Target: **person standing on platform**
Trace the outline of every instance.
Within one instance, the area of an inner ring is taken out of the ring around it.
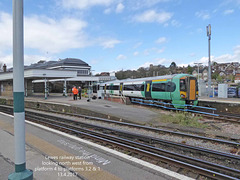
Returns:
[[[75,86],[74,86],[72,90],[73,94],[73,100],[77,100],[78,90]]]
[[[79,87],[78,89],[79,99],[81,99],[81,96],[82,90],[80,86]]]

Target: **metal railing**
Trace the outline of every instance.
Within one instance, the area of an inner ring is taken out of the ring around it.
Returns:
[[[220,116],[217,114],[215,114],[215,111],[218,109],[214,108],[206,107],[193,105],[185,104],[186,105],[179,104],[175,104],[163,102],[158,101],[154,100],[147,100],[136,98],[131,98],[131,102],[133,103],[137,103],[138,104],[150,106],[162,108],[170,110],[174,110],[188,112],[198,113],[203,114],[215,116]],[[212,113],[206,112],[190,109],[189,110],[189,106],[191,108],[195,108],[204,109],[212,111]],[[184,108],[175,108],[175,106],[182,107]]]

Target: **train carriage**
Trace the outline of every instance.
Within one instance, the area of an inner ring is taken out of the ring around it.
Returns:
[[[134,79],[119,80],[111,82],[107,82],[99,86],[105,86],[105,94],[122,95],[130,98],[137,97],[137,98],[150,99],[166,102],[170,102],[177,108],[183,108],[185,104],[197,105],[198,101],[198,90],[197,81],[195,77],[191,75],[187,74],[174,74],[176,75],[171,75],[151,77],[144,78]]]

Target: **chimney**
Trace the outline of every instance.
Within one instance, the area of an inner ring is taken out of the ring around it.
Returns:
[[[7,67],[5,63],[3,66],[3,72],[6,72],[7,71]]]

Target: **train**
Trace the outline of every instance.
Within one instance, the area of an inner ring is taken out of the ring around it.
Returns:
[[[198,85],[196,77],[188,74],[175,74],[171,75],[159,76],[134,79],[117,80],[109,82],[102,83],[99,85],[99,89],[102,90],[105,95],[113,95],[129,97],[130,99],[134,98],[149,99],[158,101],[163,102],[171,103],[175,108],[183,108],[187,105],[197,105],[198,101]]]

